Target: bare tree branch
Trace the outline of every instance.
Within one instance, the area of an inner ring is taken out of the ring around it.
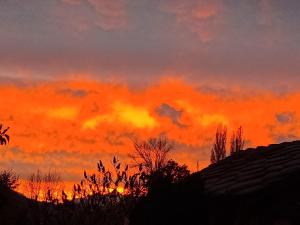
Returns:
[[[238,131],[234,132],[231,138],[230,143],[230,153],[231,155],[242,150],[243,150],[245,141],[244,142],[243,134],[243,130],[241,126],[236,130]]]
[[[215,141],[212,148],[211,153],[211,163],[216,163],[225,158],[226,156],[226,151],[227,133],[227,128],[222,126],[219,126],[217,129],[215,137]]]
[[[150,138],[146,140],[136,140],[138,139],[133,140],[134,149],[135,151],[134,153],[129,155],[129,156],[136,164],[137,165],[141,165],[145,168],[148,173],[151,173],[159,170],[165,166],[167,162],[167,156],[170,151],[174,148],[174,144],[165,136],[159,136],[154,138]]]

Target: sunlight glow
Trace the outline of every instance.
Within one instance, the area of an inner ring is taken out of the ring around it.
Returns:
[[[227,118],[222,115],[218,114],[204,114],[203,116],[199,117],[197,121],[204,127],[216,124],[218,125],[219,124],[228,125],[229,122]]]
[[[138,107],[127,104],[121,103],[115,103],[114,106],[115,111],[120,121],[124,123],[128,123],[133,125],[138,128],[152,128],[156,126],[157,126],[157,121],[150,115],[149,111],[145,108]]]
[[[101,123],[112,123],[119,122],[126,125],[130,124],[137,128],[153,128],[157,126],[157,122],[155,118],[151,116],[149,112],[146,108],[138,107],[131,105],[117,102],[113,104],[112,108],[112,112],[109,114],[105,114],[96,116],[89,119],[83,122],[82,128],[85,129],[94,129]]]

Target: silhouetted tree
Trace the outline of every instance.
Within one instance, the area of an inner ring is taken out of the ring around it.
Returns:
[[[235,131],[231,137],[230,144],[230,153],[231,155],[242,150],[243,150],[245,141],[244,142],[243,134],[243,130],[241,126],[237,129],[236,133]]]
[[[4,171],[0,171],[0,184],[1,186],[6,187],[10,189],[14,189],[18,186],[18,182],[19,178],[12,170],[2,170]],[[8,126],[6,129],[3,129],[3,125],[1,123],[0,126],[0,145],[7,145],[10,139],[9,134],[8,136],[7,132],[9,128]]]
[[[226,156],[226,151],[227,133],[227,128],[224,126],[219,126],[217,129],[215,137],[215,141],[212,148],[211,153],[211,163],[216,163],[225,158]]]
[[[14,171],[10,170],[4,170],[0,172],[0,186],[8,188],[13,190],[17,188],[19,184],[19,178]]]
[[[167,154],[174,148],[174,144],[165,136],[161,135],[161,136],[149,138],[148,140],[133,140],[134,147],[135,153],[128,155],[135,161],[136,165],[142,165],[145,169],[148,174],[150,174],[154,172],[159,170],[165,166],[167,162]]]
[[[174,143],[165,136],[162,135],[157,137],[153,137],[146,140],[134,140],[133,144],[134,144],[135,153],[129,156],[134,160],[135,164],[143,168],[145,180],[145,185],[147,190],[154,189],[160,189],[164,185],[178,182],[188,176],[190,173],[186,165],[180,165],[173,160],[168,160],[168,155],[170,151],[174,149]]]
[[[161,169],[162,173],[166,180],[171,183],[177,183],[183,180],[190,175],[190,172],[185,164],[183,165],[179,165],[176,161],[172,160],[169,160],[166,165],[166,166]]]
[[[8,126],[6,129],[3,129],[3,126],[4,125],[0,124],[0,145],[4,145],[8,144],[8,143],[10,139],[9,134],[8,136],[7,132],[9,128]]]
[[[50,171],[50,169],[47,173],[43,173],[39,170],[37,170],[37,172],[30,175],[27,180],[26,185],[27,193],[31,199],[37,200],[40,201],[53,202],[57,202],[61,200],[61,196],[63,188],[63,185],[62,180],[59,174],[55,172]]]

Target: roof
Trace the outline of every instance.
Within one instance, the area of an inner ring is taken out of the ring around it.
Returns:
[[[221,194],[227,193],[238,194],[243,194],[255,192],[275,182],[282,180],[286,175],[300,171],[300,141],[296,141],[292,142],[286,142],[279,144],[273,144],[266,147],[264,146],[260,146],[256,148],[250,148],[234,154],[215,164],[213,164],[199,172],[200,173],[204,183],[204,189],[206,193]]]

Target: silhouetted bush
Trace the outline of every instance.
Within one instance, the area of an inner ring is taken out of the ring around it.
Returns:
[[[145,184],[146,174],[143,169],[143,166],[139,167],[138,171],[129,171],[129,166],[127,165],[122,166],[120,161],[115,157],[113,157],[112,164],[113,168],[112,171],[106,168],[101,159],[97,165],[97,173],[88,174],[85,170],[84,173],[84,179],[79,183],[81,184],[74,185],[73,194],[73,198],[85,198],[90,196],[99,195],[103,195],[105,196],[109,194],[118,196],[121,192],[124,195],[128,195],[138,197],[138,196],[146,194]]]
[[[159,191],[151,192],[140,200],[131,215],[130,219],[131,225],[161,225],[204,224],[208,224],[207,221],[206,201],[203,192],[203,184],[198,176],[191,175],[177,183],[170,183],[159,189]]]
[[[155,191],[159,191],[163,188],[170,185],[171,184],[178,183],[186,178],[190,175],[190,171],[188,170],[186,165],[180,165],[176,162],[173,160],[169,160],[164,167],[160,168],[160,169],[149,174],[146,174],[146,186],[150,192]]]
[[[13,190],[17,188],[19,184],[19,178],[14,171],[10,170],[2,170],[4,171],[0,171],[0,186],[8,188]]]
[[[81,221],[80,224],[123,224],[127,221],[131,211],[135,206],[140,197],[147,194],[145,183],[146,176],[142,166],[137,169],[138,170],[130,171],[129,165],[124,165],[115,157],[113,157],[111,170],[107,168],[101,160],[97,164],[97,171],[94,173],[88,174],[85,170],[83,174],[83,178],[79,184],[74,185],[72,200],[63,199],[64,205],[70,207],[74,213],[72,215],[75,219],[76,222]],[[84,219],[87,221],[82,221]]]

